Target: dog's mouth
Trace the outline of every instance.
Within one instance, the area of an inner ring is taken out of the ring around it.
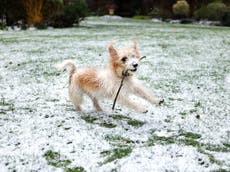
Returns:
[[[137,71],[137,68],[133,68],[135,69],[131,69],[130,71],[135,72]]]
[[[129,71],[133,72],[136,72],[137,70],[137,68],[132,69]]]

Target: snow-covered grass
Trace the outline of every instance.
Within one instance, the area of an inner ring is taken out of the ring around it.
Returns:
[[[1,171],[126,171],[201,171],[230,170],[230,48],[230,28],[210,27],[156,23],[148,21],[125,19],[107,19],[95,18],[89,18],[78,28],[43,30],[11,31],[0,31],[0,167]],[[147,57],[140,66],[137,76],[146,86],[151,88],[156,95],[165,99],[165,104],[161,106],[155,106],[139,99],[135,99],[148,108],[149,112],[145,114],[137,113],[129,109],[117,106],[115,113],[111,109],[113,100],[105,100],[101,102],[105,112],[101,113],[94,112],[90,101],[86,96],[82,114],[76,112],[68,99],[67,88],[68,81],[67,74],[61,74],[55,69],[55,65],[65,59],[75,59],[78,68],[90,66],[105,67],[108,63],[108,55],[107,46],[111,40],[117,40],[117,47],[132,44],[131,37],[137,34],[139,51]]]

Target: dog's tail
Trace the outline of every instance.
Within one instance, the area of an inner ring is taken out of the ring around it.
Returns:
[[[67,70],[68,68],[69,70],[70,73],[69,74],[69,83],[71,83],[72,76],[75,72],[76,71],[76,67],[74,61],[72,60],[66,60],[61,63],[62,64],[57,65],[58,70],[62,71],[63,72]]]

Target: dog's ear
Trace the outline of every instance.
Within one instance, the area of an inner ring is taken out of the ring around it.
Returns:
[[[113,58],[119,58],[117,51],[113,46],[114,43],[112,43],[114,42],[110,43],[109,48],[108,46],[110,56]]]
[[[136,50],[137,46],[137,39],[135,34],[133,37],[133,46]]]

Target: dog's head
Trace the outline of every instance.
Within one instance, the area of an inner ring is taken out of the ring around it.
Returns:
[[[137,48],[137,44],[136,37],[134,37],[133,40],[133,44],[132,46],[119,49],[115,49],[113,45],[113,43],[111,43],[109,47],[110,61],[110,66],[113,71],[115,71],[116,74],[121,77],[124,73],[125,72],[129,74],[127,75],[133,75],[137,70],[141,57],[139,52]]]

